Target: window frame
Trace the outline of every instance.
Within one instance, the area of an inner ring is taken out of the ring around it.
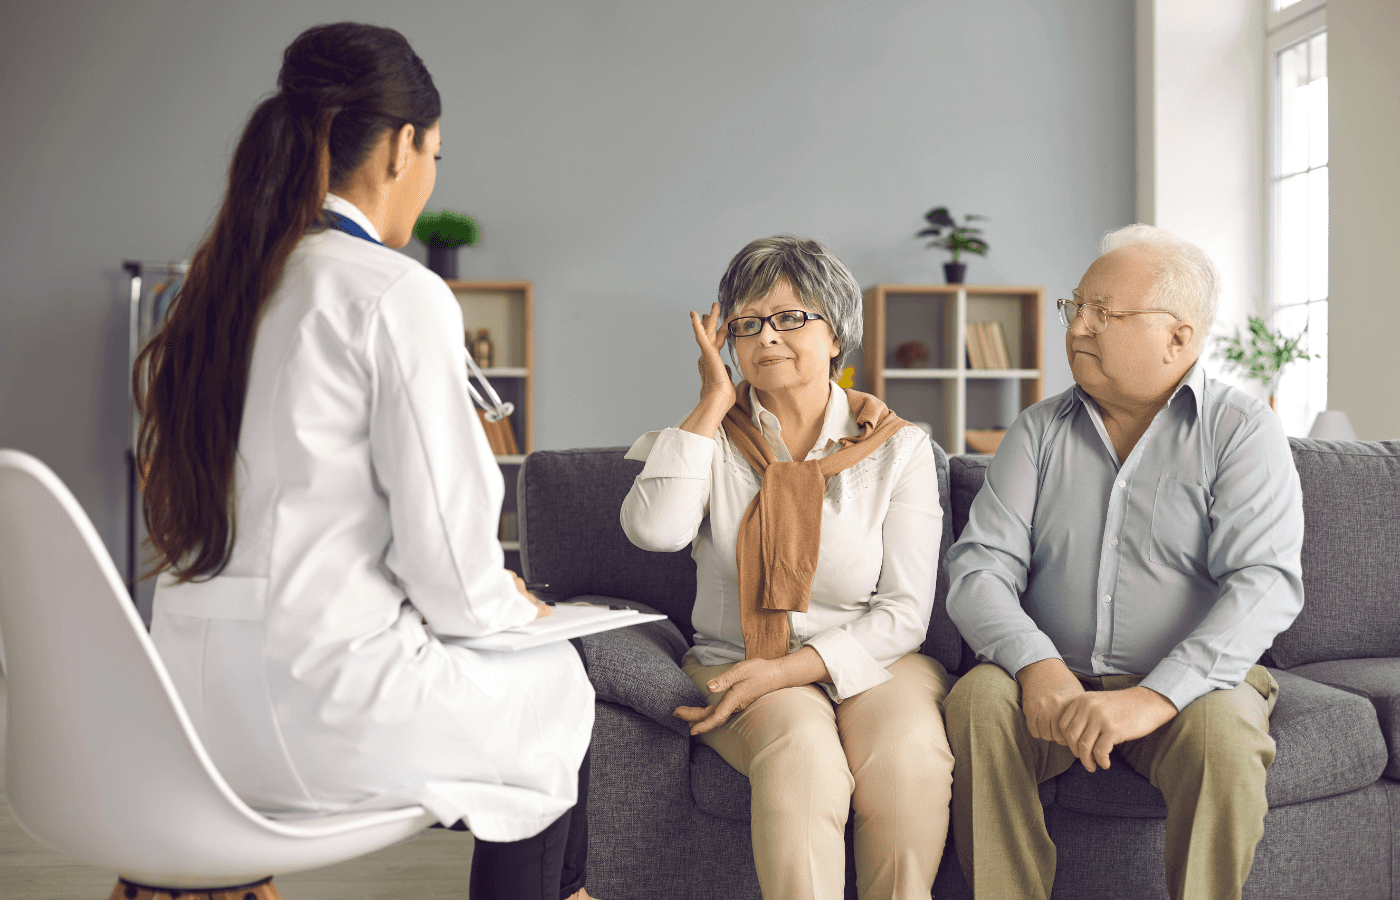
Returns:
[[[1278,12],[1272,11],[1272,0],[1265,0],[1266,8],[1265,61],[1267,74],[1264,80],[1267,97],[1265,188],[1265,229],[1264,240],[1266,316],[1276,329],[1280,310],[1296,308],[1306,310],[1310,319],[1313,312],[1307,307],[1324,303],[1330,322],[1330,285],[1325,298],[1307,299],[1299,303],[1279,304],[1277,279],[1278,265],[1277,253],[1278,241],[1279,191],[1282,178],[1282,93],[1279,81],[1279,53],[1327,30],[1325,0],[1302,0]],[[1329,348],[1318,362],[1330,369],[1330,339]],[[1330,174],[1330,146],[1327,166]],[[1312,423],[1304,423],[1304,428],[1310,428]]]

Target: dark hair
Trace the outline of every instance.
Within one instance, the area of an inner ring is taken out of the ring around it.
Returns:
[[[322,225],[321,212],[327,190],[346,183],[384,132],[414,124],[416,148],[440,116],[440,97],[427,70],[401,33],[391,29],[354,23],[316,26],[300,34],[284,52],[277,92],[254,108],[232,157],[225,198],[211,230],[193,256],[189,272],[163,328],[140,352],[132,376],[141,421],[137,447],[138,470],[145,474],[143,514],[149,536],[151,574],[171,569],[181,582],[221,572],[231,555],[235,536],[234,466],[257,322],[292,250],[308,229]]]

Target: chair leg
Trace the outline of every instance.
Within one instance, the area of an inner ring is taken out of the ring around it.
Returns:
[[[260,882],[234,887],[210,889],[192,889],[160,888],[132,883],[120,878],[107,900],[283,900],[269,878],[268,878]]]

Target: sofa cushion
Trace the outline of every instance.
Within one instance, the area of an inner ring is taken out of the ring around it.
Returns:
[[[1291,669],[1290,673],[1356,694],[1369,700],[1377,713],[1381,731],[1388,748],[1388,762],[1383,773],[1390,778],[1400,780],[1400,658],[1378,658],[1329,661],[1304,665]]]
[[[630,543],[620,524],[620,507],[643,463],[625,459],[626,448],[581,449],[530,453],[522,465],[517,484],[521,557],[527,580],[549,584],[548,595],[562,599],[594,594],[639,601],[667,615],[689,641],[694,632],[690,619],[696,591],[695,566],[688,550],[666,553],[647,552]]]
[[[953,518],[952,524],[954,541],[959,537],[967,523],[971,504],[985,482],[987,467],[991,459],[991,455],[964,455],[951,458],[949,462],[949,476],[951,481]]]
[[[597,448],[559,451],[539,451],[529,455],[522,466],[517,485],[521,557],[527,580],[549,584],[548,596],[563,600],[582,595],[602,595],[643,603],[667,615],[689,641],[694,632],[690,617],[696,592],[695,566],[688,549],[672,553],[650,553],[634,546],[622,530],[619,515],[622,503],[644,463],[625,459],[625,448]],[[946,599],[949,581],[946,567],[939,565],[933,607],[922,651],[942,663],[950,673],[960,670],[962,639],[946,613]],[[944,523],[938,550],[942,561],[952,543],[952,512],[947,454],[933,442]]]
[[[1284,668],[1330,660],[1400,656],[1400,568],[1392,560],[1400,541],[1400,442],[1342,442],[1294,438],[1289,440],[1303,489],[1305,525],[1302,564],[1305,598],[1303,610],[1290,628],[1276,638],[1271,653],[1276,664]]]
[[[1387,762],[1386,748],[1374,710],[1366,699],[1284,671],[1270,670],[1280,685],[1279,697],[1270,720],[1270,730],[1277,744],[1276,758],[1268,773],[1266,792],[1270,807],[1278,807],[1349,792],[1369,785],[1379,777]],[[1115,753],[1111,768],[1090,774],[1077,762],[1058,780],[1057,801],[1061,806],[1083,813],[1132,817],[1165,818],[1166,804],[1160,792]]]
[[[692,743],[690,762],[690,775],[692,795],[697,807],[707,814],[730,820],[748,822],[751,814],[751,791],[748,779],[731,766],[713,749],[695,739]]]
[[[923,653],[939,661],[950,674],[958,671],[962,656],[963,639],[947,613],[946,603],[950,582],[945,560],[953,541],[952,501],[948,458],[937,442],[933,440],[932,447],[936,463],[940,502],[943,512],[943,524],[939,550],[937,577],[933,606],[925,641],[921,648]]]
[[[688,645],[670,620],[659,620],[582,637],[589,674],[598,700],[624,706],[679,734],[689,736],[689,724],[671,715],[677,706],[705,706],[705,698],[677,665]],[[586,596],[578,599],[601,603],[617,602],[613,598]],[[642,604],[631,602],[624,604],[646,612],[656,611]]]

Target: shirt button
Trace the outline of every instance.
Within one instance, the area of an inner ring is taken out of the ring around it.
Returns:
[[[1107,604],[1111,603],[1111,596],[1106,594],[1103,598],[1103,603]]]
[[[1121,479],[1118,483],[1118,487],[1120,488],[1124,488],[1126,486],[1126,482],[1122,480]]]
[[[1104,658],[1104,654],[1096,654],[1094,658],[1097,662],[1103,662]]]
[[[1113,538],[1110,542],[1111,546],[1117,546],[1119,542],[1117,538]]]

